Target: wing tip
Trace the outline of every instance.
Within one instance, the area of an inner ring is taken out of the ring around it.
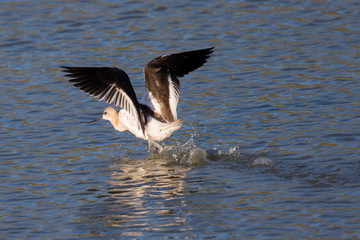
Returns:
[[[72,67],[64,66],[60,66],[62,72],[66,72],[66,73],[70,72],[70,71]]]
[[[205,59],[208,59],[214,51],[215,50],[215,46],[207,48],[203,49],[200,49],[200,51],[204,51],[205,54],[204,55]]]
[[[214,46],[210,47],[203,50],[207,50],[210,54],[214,52],[216,46]]]
[[[203,48],[204,49],[193,50],[193,52],[203,52],[209,54],[213,53],[215,48],[215,46],[211,46],[213,47]]]

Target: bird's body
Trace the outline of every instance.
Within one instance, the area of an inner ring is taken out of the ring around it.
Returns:
[[[98,99],[122,108],[118,113],[113,107],[106,107],[103,113],[102,119],[109,120],[115,129],[122,132],[128,130],[138,138],[146,140],[160,148],[162,147],[154,141],[161,141],[169,137],[172,133],[181,127],[182,120],[177,118],[177,106],[179,99],[180,87],[180,83],[177,77],[181,77],[190,72],[202,66],[210,56],[213,48],[197,50],[161,56],[154,59],[147,64],[144,69],[145,83],[146,91],[140,102],[138,101],[134,90],[128,76],[123,70],[113,67],[64,67],[63,71],[69,73],[65,76],[72,78],[69,81],[74,83],[75,86]]]
[[[118,131],[122,132],[128,130],[138,138],[142,139],[147,140],[161,141],[169,137],[171,133],[177,130],[181,127],[182,119],[171,122],[162,122],[155,119],[150,116],[148,116],[144,131],[140,128],[139,128],[138,124],[133,116],[123,109],[118,112],[112,107],[106,107],[103,113],[102,119],[109,120],[114,128]]]

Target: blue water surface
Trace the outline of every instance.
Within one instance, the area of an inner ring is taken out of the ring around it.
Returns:
[[[355,0],[341,1],[154,1],[2,1],[0,9],[0,130],[0,177],[0,239],[355,239],[360,238],[360,60],[360,27],[359,20],[360,2]],[[178,114],[184,121],[184,126],[163,143],[169,146],[177,146],[178,151],[165,155],[147,152],[147,143],[130,134],[114,131],[108,122],[83,123],[100,117],[107,103],[97,101],[71,85],[63,75],[59,66],[117,66],[128,73],[139,99],[144,91],[143,66],[154,57],[180,51],[193,50],[215,46],[215,53],[204,66],[181,79],[181,92]]]

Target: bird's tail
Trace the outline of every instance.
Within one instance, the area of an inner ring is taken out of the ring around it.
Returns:
[[[155,141],[161,141],[169,137],[172,133],[180,128],[182,124],[183,120],[184,119],[179,119],[177,120],[169,123],[165,123],[154,120],[151,125],[154,124],[154,125],[149,128],[148,133],[149,137]]]

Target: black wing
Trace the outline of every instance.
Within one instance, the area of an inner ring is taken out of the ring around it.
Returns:
[[[146,104],[150,104],[153,110],[161,115],[166,121],[171,122],[177,119],[176,109],[179,97],[180,83],[177,77],[181,77],[202,66],[207,60],[213,51],[213,47],[210,48],[185,52],[166,55],[158,57],[149,62],[144,68],[145,82],[147,94],[144,98],[144,101],[150,101],[150,103],[144,103]]]
[[[64,72],[69,73],[64,76],[71,78],[69,81],[75,84],[74,86],[78,87],[83,91],[91,95],[100,101],[103,100],[108,104],[114,103],[114,105],[122,108],[133,116],[139,122],[142,129],[144,132],[145,120],[140,109],[140,105],[137,99],[135,92],[128,76],[124,71],[115,67],[68,67],[62,66]]]

